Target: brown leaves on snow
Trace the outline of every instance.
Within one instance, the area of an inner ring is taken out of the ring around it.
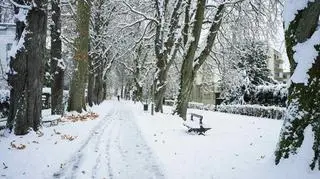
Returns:
[[[73,122],[84,121],[93,120],[99,117],[100,116],[96,113],[91,112],[84,114],[80,114],[76,115],[72,114],[71,116],[65,116],[61,118],[61,121],[64,122],[70,121]]]
[[[64,134],[65,135],[61,135],[61,139],[63,139],[67,140],[72,141],[78,137],[76,136],[75,136]]]
[[[22,144],[17,144],[13,143],[16,141],[14,139],[10,144],[11,147],[18,150],[22,150],[26,148],[26,145]]]
[[[66,140],[72,141],[78,137],[76,136],[74,136],[66,134],[61,134],[61,132],[59,132],[54,129],[54,133],[57,135],[60,135],[61,137],[61,139]],[[54,143],[57,144],[57,142]]]

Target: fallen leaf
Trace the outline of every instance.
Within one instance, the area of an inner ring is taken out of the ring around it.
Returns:
[[[18,144],[18,145],[14,143],[16,141],[12,141],[10,144],[12,148],[19,149],[17,150],[22,150],[26,148],[26,145],[22,144]]]
[[[76,136],[75,136],[64,134],[65,135],[61,135],[61,139],[66,139],[70,141],[72,141],[78,137]]]

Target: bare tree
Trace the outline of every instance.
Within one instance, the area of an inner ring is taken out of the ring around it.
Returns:
[[[106,81],[105,82],[107,72],[111,70],[111,66],[115,58],[113,57],[111,52],[112,48],[112,44],[113,38],[108,38],[110,26],[109,25],[111,21],[116,10],[116,6],[109,1],[100,0],[92,1],[92,11],[90,29],[91,27],[90,38],[89,68],[88,81],[88,102],[91,107],[94,104],[100,104],[104,100],[105,88],[104,88]]]
[[[179,34],[180,34],[179,29],[179,22],[181,13],[182,5],[182,0],[178,0],[174,1],[174,7],[170,17],[170,12],[168,6],[170,6],[169,0],[163,1],[155,0],[157,24],[156,23],[155,46],[155,52],[157,60],[156,64],[157,68],[156,76],[154,84],[155,84],[155,94],[154,98],[155,104],[155,112],[163,111],[162,104],[163,106],[163,98],[165,94],[166,89],[168,72],[176,56],[180,42],[181,42],[182,38]],[[165,29],[169,22],[168,30]]]

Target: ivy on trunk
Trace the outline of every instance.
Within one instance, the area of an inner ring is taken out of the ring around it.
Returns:
[[[311,169],[314,169],[317,165],[319,170],[320,170],[320,108],[319,106],[320,102],[320,46],[320,42],[314,46],[319,55],[314,59],[314,62],[308,72],[309,78],[307,84],[292,82],[289,89],[288,105],[286,114],[284,117],[284,124],[281,132],[280,141],[277,149],[275,153],[276,158],[275,163],[278,164],[282,158],[287,158],[291,155],[297,153],[297,149],[302,145],[305,137],[304,134],[307,127],[311,127],[314,139],[313,146],[314,155],[310,165]],[[320,5],[320,1],[317,0],[313,2],[309,1],[307,7],[301,10],[295,15],[295,19],[291,21],[289,26],[285,33],[286,45],[288,56],[292,73],[297,67],[294,57],[295,50],[294,47],[299,43],[303,43],[310,39],[319,26]]]
[[[31,127],[36,132],[41,124],[42,94],[42,88],[44,72],[44,66],[46,39],[47,16],[46,9],[47,1],[34,1],[34,6],[31,6],[28,11],[26,20],[27,24],[25,28],[23,28],[23,22],[17,22],[18,37],[24,38],[24,47],[19,49],[15,57],[11,58],[10,64],[11,72],[16,72],[8,74],[8,81],[12,88],[10,96],[10,112],[7,124],[7,126],[11,131],[13,127],[16,135],[23,135],[28,133]],[[15,126],[13,126],[14,122]]]

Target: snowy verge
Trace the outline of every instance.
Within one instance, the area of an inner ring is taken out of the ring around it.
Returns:
[[[2,136],[4,131],[0,131],[1,136],[0,137],[0,162],[2,166],[0,168],[0,177],[9,178],[52,178],[53,172],[58,170],[65,165],[64,161],[67,161],[72,154],[75,153],[92,132],[93,128],[98,125],[102,118],[112,107],[111,103],[106,102],[101,106],[94,106],[91,110],[100,114],[99,119],[80,122],[61,122],[59,125],[51,127],[43,127],[40,133],[31,132],[30,134],[23,136],[10,135],[6,137]],[[50,118],[50,116],[46,116],[46,111],[43,119]]]
[[[165,107],[163,115],[158,113],[153,116],[148,112],[142,112],[142,105],[136,105],[130,104],[134,110],[138,125],[141,129],[142,133],[156,155],[164,166],[168,177],[178,179],[187,178],[194,179],[192,178],[212,179],[210,178],[235,179],[271,179],[276,178],[283,179],[287,178],[294,179],[299,179],[303,178],[310,179],[316,179],[320,178],[320,173],[317,171],[311,171],[308,165],[309,159],[310,151],[303,149],[305,151],[301,155],[297,155],[287,160],[283,161],[277,166],[274,163],[274,153],[283,121],[271,120],[266,120],[261,118],[192,109],[188,109],[188,118],[192,112],[203,115],[204,126],[213,128],[206,133],[206,136],[190,135],[186,133],[186,129],[182,125],[182,121],[179,117],[171,115],[173,107]]]

